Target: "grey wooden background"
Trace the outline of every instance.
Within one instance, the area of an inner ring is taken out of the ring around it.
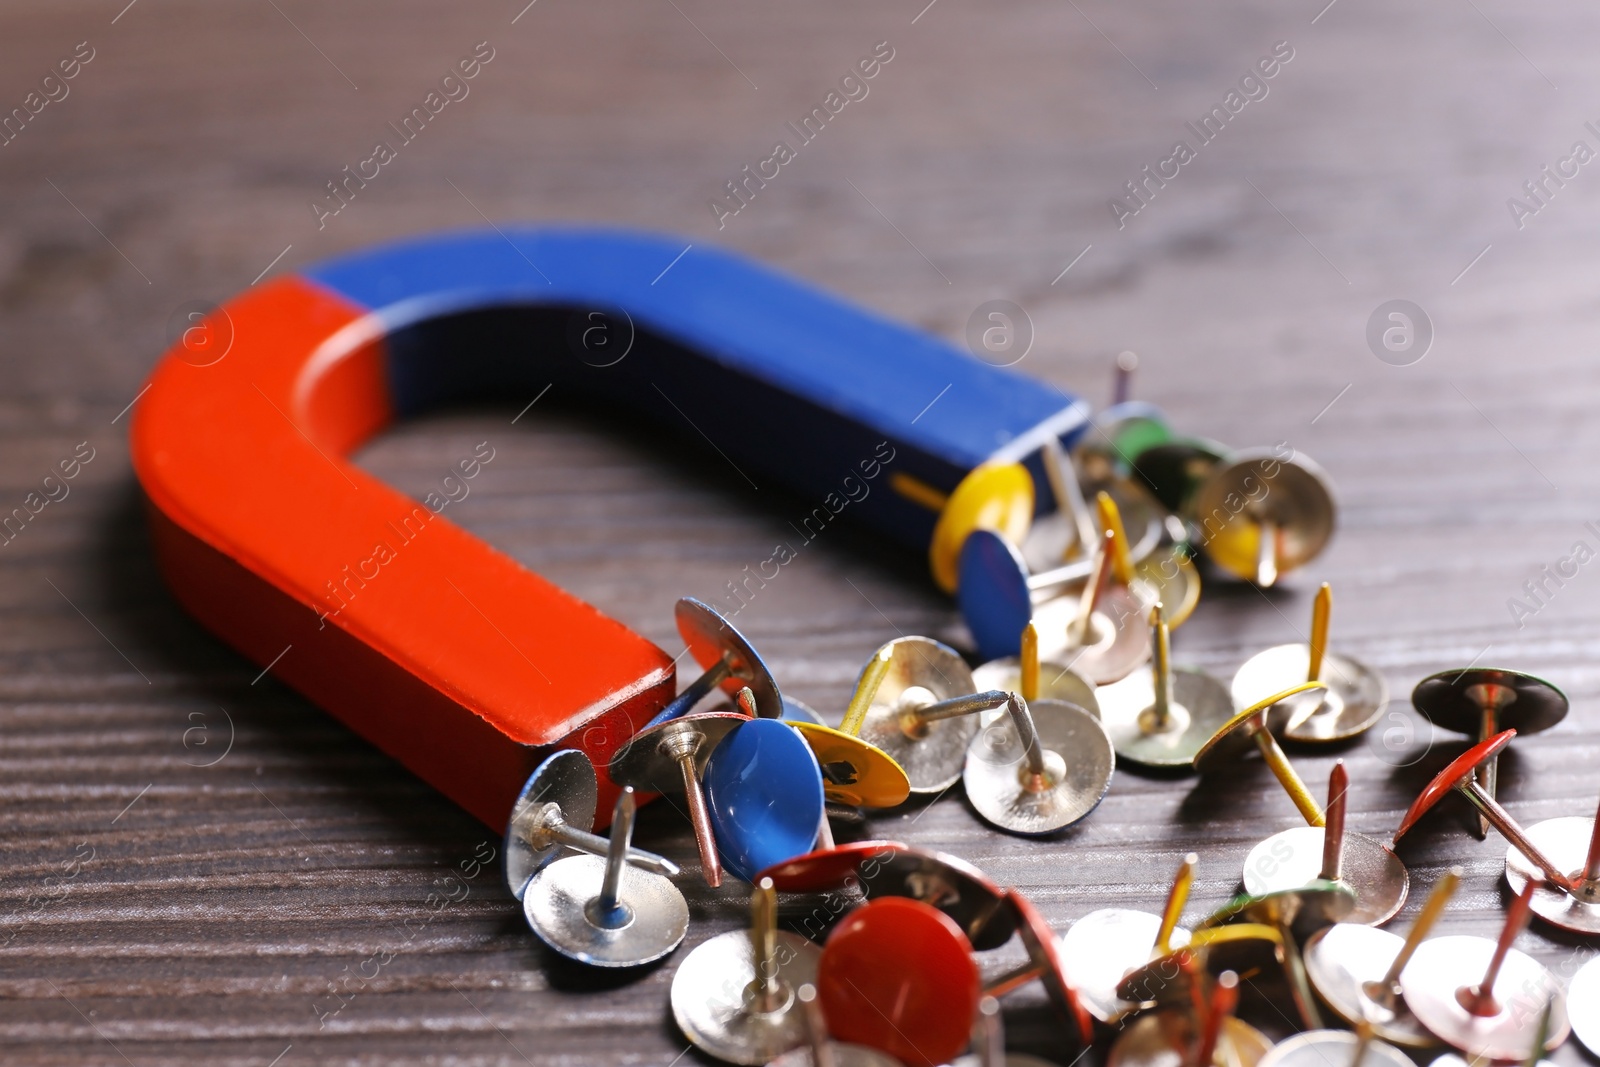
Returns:
[[[887,3],[685,0],[310,4],[302,0],[14,2],[0,12],[0,107],[9,112],[81,40],[96,56],[0,155],[0,512],[12,509],[81,441],[96,458],[0,555],[0,1042],[6,1062],[51,1064],[670,1063],[686,1049],[666,1014],[672,962],[632,982],[598,987],[547,962],[491,868],[418,932],[436,882],[494,835],[186,619],[155,575],[126,449],[127,414],[178,310],[327,255],[400,235],[498,220],[609,220],[739,249],[951,338],[984,299],[1010,298],[1029,311],[1037,336],[1020,368],[1103,403],[1114,352],[1142,353],[1141,391],[1187,428],[1239,445],[1288,442],[1329,468],[1342,498],[1340,534],[1328,554],[1273,594],[1215,586],[1175,643],[1177,658],[1227,674],[1253,650],[1303,633],[1316,581],[1335,583],[1335,642],[1384,671],[1397,716],[1350,749],[1355,828],[1383,835],[1458,741],[1429,735],[1404,698],[1422,674],[1476,660],[1537,670],[1568,690],[1574,714],[1506,759],[1501,794],[1528,821],[1594,809],[1599,563],[1586,566],[1519,628],[1506,603],[1597,521],[1600,172],[1585,167],[1519,229],[1505,202],[1600,120],[1599,15],[1582,3],[1336,1]],[[400,427],[366,449],[359,462],[419,495],[483,438],[498,454],[451,517],[676,652],[670,605],[682,593],[712,599],[813,504],[747,484],[697,446],[573,417],[554,396],[511,426],[522,400]],[[1191,917],[1232,893],[1249,844],[1298,819],[1258,762],[1224,787],[1121,773],[1097,814],[1057,840],[1036,844],[990,833],[958,798],[874,820],[879,833],[953,851],[1033,895],[1059,924],[1113,901],[1151,906],[1184,850],[1203,855]],[[900,632],[961,638],[958,617],[911,560],[841,526],[813,544],[739,616],[794,694],[837,716],[863,657]],[[706,203],[881,40],[896,52],[869,89],[719,233]],[[1420,891],[1450,862],[1468,873],[1445,930],[1492,932],[1502,911],[1501,844],[1471,842],[1462,805],[1450,804],[1404,849]],[[481,40],[496,50],[482,75],[320,232],[307,204]],[[1281,40],[1295,57],[1200,156],[1119,231],[1106,204]],[[1381,363],[1363,339],[1369,314],[1393,297],[1417,301],[1437,328],[1431,352],[1410,367]],[[1041,993],[1028,989],[1007,1002],[1015,1044],[1068,1063]],[[696,919],[688,946],[741,921],[741,892],[686,885]],[[1593,950],[1534,928],[1518,944],[1570,974]],[[660,804],[644,817],[640,840],[686,859],[684,827]],[[373,979],[345,980],[343,1006],[326,991],[380,950],[395,954]],[[1319,790],[1332,754],[1299,761]]]

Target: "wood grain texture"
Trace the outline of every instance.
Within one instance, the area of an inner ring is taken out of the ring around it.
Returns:
[[[1183,427],[1239,445],[1286,441],[1326,465],[1341,491],[1340,532],[1329,553],[1275,594],[1212,585],[1174,654],[1226,676],[1255,649],[1303,634],[1316,581],[1335,584],[1334,644],[1383,670],[1399,716],[1350,748],[1352,828],[1386,836],[1421,783],[1460,746],[1420,725],[1404,698],[1423,674],[1475,660],[1535,670],[1567,689],[1574,713],[1554,732],[1520,741],[1502,766],[1501,795],[1524,820],[1591,812],[1596,796],[1600,563],[1587,565],[1519,629],[1505,602],[1600,523],[1594,273],[1600,182],[1586,167],[1518,229],[1505,201],[1583,138],[1600,82],[1591,54],[1600,16],[1582,4],[1181,3],[784,2],[347,4],[11,3],[0,17],[0,106],[10,110],[80,40],[96,57],[0,154],[0,510],[10,510],[83,440],[96,458],[0,555],[0,1042],[6,1062],[46,1064],[671,1064],[685,1049],[666,1012],[672,965],[611,985],[551,965],[490,866],[436,914],[428,897],[493,834],[187,620],[155,575],[125,446],[126,414],[184,302],[223,299],[258,276],[382,239],[492,219],[603,219],[733,246],[952,338],[983,299],[1017,300],[1038,333],[1021,369],[1103,402],[1114,352],[1142,353],[1141,391]],[[400,427],[361,454],[366,468],[419,495],[482,439],[498,452],[451,517],[670,649],[672,600],[688,593],[716,602],[813,504],[746,481],[689,438],[609,425],[551,395],[511,426],[527,397]],[[990,833],[958,796],[872,820],[875,833],[952,851],[1032,895],[1057,924],[1116,901],[1152,907],[1184,851],[1202,854],[1191,918],[1233,893],[1249,845],[1298,819],[1258,761],[1221,786],[1120,772],[1102,808],[1076,829],[1041,844]],[[839,524],[811,543],[738,614],[790,692],[837,717],[859,664],[879,642],[905,632],[962,640],[958,616],[911,560]],[[1451,862],[1467,871],[1445,931],[1492,932],[1502,912],[1501,844],[1468,839],[1464,805],[1445,804],[1404,848],[1420,892]],[[896,50],[865,99],[852,104],[720,233],[706,204],[881,40]],[[454,104],[321,231],[308,203],[482,40],[497,50],[464,101]],[[1256,100],[1119,231],[1106,205],[1281,40],[1295,55]],[[1368,314],[1396,296],[1418,301],[1438,328],[1432,352],[1409,368],[1380,363],[1363,341]],[[1013,1044],[1064,1063],[1072,1059],[1037,989],[1007,1001]],[[710,893],[689,877],[694,942],[739,924],[745,908],[736,884]],[[689,863],[683,820],[658,803],[642,816],[639,841]],[[1535,927],[1518,944],[1568,974],[1594,951]],[[328,990],[378,953],[339,1011]],[[1296,754],[1319,790],[1335,753]],[[761,433],[759,411],[726,412]]]

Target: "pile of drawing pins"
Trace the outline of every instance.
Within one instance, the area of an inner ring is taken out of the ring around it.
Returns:
[[[1021,464],[980,468],[950,498],[934,542],[934,576],[957,596],[981,665],[926,636],[894,639],[868,657],[838,727],[783,693],[755,648],[720,614],[693,598],[677,603],[676,625],[704,673],[611,757],[605,776],[620,789],[607,838],[594,835],[599,775],[586,754],[566,750],[549,757],[528,781],[507,829],[506,874],[534,933],[556,952],[594,968],[643,968],[675,953],[690,924],[674,861],[633,846],[634,792],[664,794],[690,819],[706,883],[734,877],[750,884],[749,928],[709,938],[676,962],[670,1009],[684,1037],[715,1058],[739,1064],[1027,1064],[1039,1061],[1006,1052],[997,998],[1038,981],[1061,1015],[1060,1062],[1100,1040],[1110,1064],[1215,1067],[1406,1067],[1418,1050],[1452,1048],[1472,1061],[1537,1061],[1572,1033],[1600,1053],[1600,969],[1592,962],[1566,982],[1511,945],[1531,916],[1579,935],[1600,935],[1600,838],[1596,820],[1576,815],[1522,827],[1496,799],[1496,757],[1517,735],[1549,728],[1566,714],[1567,699],[1551,684],[1519,671],[1470,667],[1423,679],[1411,700],[1434,725],[1476,739],[1418,795],[1388,843],[1345,830],[1347,772],[1336,763],[1324,795],[1303,782],[1279,743],[1339,743],[1372,728],[1389,700],[1376,671],[1329,648],[1330,588],[1319,589],[1308,642],[1268,648],[1245,662],[1229,684],[1169,659],[1169,631],[1187,620],[1199,599],[1198,552],[1218,570],[1266,586],[1317,556],[1334,527],[1333,499],[1320,469],[1288,449],[1232,452],[1211,441],[1176,436],[1156,410],[1119,397],[1070,454],[1053,441],[1031,458],[1056,506],[1036,519],[1014,522]],[[870,811],[962,790],[980,817],[1004,834],[1048,836],[1092,814],[1121,764],[1173,773],[1224,771],[1254,749],[1306,819],[1243,856],[1243,893],[1223,908],[1182,925],[1196,857],[1180,864],[1160,913],[1104,908],[1056,931],[1028,899],[958,858],[884,839],[835,843],[834,822],[860,836]],[[1509,842],[1504,874],[1514,894],[1498,939],[1428,935],[1457,887],[1459,871],[1440,878],[1404,936],[1379,929],[1401,909],[1410,877],[1392,847],[1425,812],[1456,792]],[[1259,977],[1283,996],[1268,1006],[1301,1031],[1276,1044],[1234,1013],[1243,981]],[[827,918],[803,935],[778,929],[778,893]],[[980,957],[1008,946],[1026,962],[1001,974]],[[714,692],[732,698],[721,710],[695,711]]]

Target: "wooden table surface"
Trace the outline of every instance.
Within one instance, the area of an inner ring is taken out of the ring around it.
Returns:
[[[495,220],[607,220],[741,250],[952,339],[983,300],[1011,299],[1029,312],[1036,338],[1020,369],[1103,404],[1115,352],[1140,352],[1139,394],[1164,406],[1177,426],[1237,445],[1287,443],[1326,466],[1340,494],[1339,532],[1328,553],[1271,593],[1213,583],[1174,655],[1227,676],[1254,650],[1303,635],[1316,582],[1335,585],[1335,645],[1382,670],[1396,701],[1368,739],[1296,760],[1317,790],[1339,754],[1353,773],[1351,827],[1383,836],[1460,739],[1431,733],[1405,699],[1422,675],[1475,661],[1534,670],[1567,690],[1574,713],[1552,732],[1520,741],[1502,766],[1501,796],[1523,820],[1592,812],[1596,799],[1600,563],[1587,563],[1534,603],[1522,586],[1584,544],[1599,549],[1599,308],[1593,288],[1600,180],[1588,167],[1531,201],[1521,187],[1600,138],[1593,6],[1232,0],[1217,3],[725,2],[718,0],[366,3],[26,0],[0,13],[0,108],[10,111],[73,50],[94,56],[0,152],[0,512],[18,506],[62,458],[93,453],[77,478],[0,552],[0,1047],[7,1062],[43,1064],[670,1063],[686,1049],[666,1010],[674,964],[609,985],[550,966],[491,865],[429,922],[428,894],[497,836],[202,630],[175,605],[155,571],[126,444],[127,410],[168,339],[173,313],[330,254],[404,235]],[[692,440],[606,426],[551,397],[512,427],[521,398],[398,427],[360,454],[363,466],[420,496],[480,439],[498,453],[452,518],[676,653],[671,603],[689,593],[714,602],[815,503],[747,484]],[[1298,818],[1258,760],[1223,785],[1121,772],[1097,813],[1044,843],[992,833],[959,797],[873,819],[874,832],[953,852],[1022,889],[1059,925],[1112,902],[1152,907],[1184,851],[1202,855],[1190,918],[1233,894],[1247,847]],[[915,632],[965,642],[958,616],[914,560],[841,524],[813,543],[737,616],[792,693],[837,717],[858,666],[880,641]],[[1450,863],[1467,871],[1443,931],[1492,933],[1503,914],[1503,842],[1468,838],[1464,805],[1451,801],[1406,844],[1415,905]],[[894,53],[869,88],[721,230],[707,204],[883,40]],[[479,78],[321,230],[309,203],[481,41],[495,51]],[[1107,202],[1154,165],[1276,45],[1293,58],[1120,229]],[[1437,334],[1421,362],[1391,366],[1368,349],[1368,316],[1397,297],[1424,307]],[[1036,987],[1006,1001],[1015,1044],[1066,1064],[1074,1057]],[[688,878],[693,945],[742,921],[741,887],[708,891]],[[1569,976],[1594,950],[1536,925],[1517,944]],[[643,815],[639,841],[688,861],[683,823],[658,804]]]

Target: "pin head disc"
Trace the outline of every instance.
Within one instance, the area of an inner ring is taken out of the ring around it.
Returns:
[[[953,921],[932,906],[907,898],[887,897],[872,901],[845,916],[828,937],[819,963],[816,984],[830,1032],[839,1040],[867,1045],[893,1055],[908,1067],[929,1067],[946,1062],[965,1049],[980,995],[980,977],[967,940]]]
[[[1092,420],[1093,431],[1083,435],[1075,453],[1085,465],[1093,468],[1085,472],[1086,479],[1102,479],[1108,476],[1100,472],[1100,466],[1109,471],[1126,469],[1132,457],[1136,457],[1149,448],[1171,439],[1172,433],[1166,414],[1158,407],[1146,401],[1129,400],[1103,408]]]
[[[1086,1045],[1093,1041],[1093,1020],[1068,978],[1060,943],[1049,924],[1035,906],[1024,896],[1013,889],[1007,892],[1007,903],[1016,915],[1017,929],[1032,963],[1041,970],[1040,978],[1060,1016],[1077,1030],[1080,1040]]]
[[[907,718],[908,714],[939,701],[975,693],[973,674],[956,650],[926,637],[903,637],[890,642],[890,665],[863,720],[859,738],[889,754],[906,772],[911,792],[921,794],[942,792],[959,779],[968,744],[980,725],[976,714],[913,725]]]
[[[1192,1059],[1197,1038],[1191,1014],[1183,1011],[1157,1011],[1139,1017],[1126,1027],[1111,1048],[1107,1058],[1107,1067],[1193,1067]],[[1257,1067],[1271,1048],[1271,1040],[1247,1024],[1231,1016],[1224,1019],[1210,1067]]]
[[[1413,690],[1412,703],[1420,713],[1442,729],[1473,736],[1480,733],[1483,707],[1487,704],[1495,706],[1497,729],[1515,728],[1521,734],[1535,733],[1552,727],[1567,715],[1569,704],[1565,694],[1551,683],[1527,673],[1501,668],[1470,668],[1466,670],[1444,671],[1424,679]]]
[[[1198,752],[1234,715],[1234,705],[1222,683],[1197,668],[1175,667],[1171,672],[1173,699],[1165,725],[1158,723],[1154,714],[1155,685],[1152,667],[1142,667],[1123,679],[1096,691],[1102,707],[1101,718],[1119,758],[1141,765],[1160,768],[1191,767]]]
[[[1044,661],[1039,664],[1039,687],[1038,698],[1056,700],[1076,705],[1099,718],[1100,714],[1095,685],[1064,663]],[[1021,664],[1017,657],[1011,656],[988,661],[973,671],[973,683],[978,691],[998,690],[1021,693]],[[1002,708],[982,714],[981,720],[984,725],[1007,714]]]
[[[1193,498],[1191,521],[1204,525],[1209,535],[1204,550],[1219,567],[1247,581],[1257,577],[1262,535],[1269,525],[1276,530],[1275,570],[1279,575],[1295,569],[1319,555],[1333,534],[1336,511],[1330,484],[1322,469],[1302,455],[1280,460],[1271,450],[1258,449],[1238,452],[1206,476]],[[1221,525],[1213,533],[1209,523],[1221,519]]]
[[[790,722],[788,726],[798,731],[811,748],[822,769],[826,799],[831,802],[874,808],[889,808],[904,802],[910,794],[910,783],[905,771],[890,755],[858,738],[830,727],[800,722]]]
[[[1352,1063],[1358,1041],[1356,1033],[1343,1030],[1313,1030],[1294,1035],[1275,1045],[1261,1061],[1260,1067],[1343,1067]],[[1360,1062],[1363,1067],[1415,1067],[1413,1061],[1403,1052],[1383,1040],[1374,1040],[1367,1045]]]
[[[752,935],[747,929],[718,934],[698,946],[681,962],[671,984],[671,1002],[674,1018],[683,1034],[695,1045],[716,1058],[737,1064],[762,1065],[806,1041],[805,1023],[796,994],[801,986],[815,981],[821,951],[807,939],[784,931],[776,932],[776,977],[779,988],[770,1010],[762,1011],[756,988],[758,965]]]
[[[550,862],[534,875],[523,894],[524,915],[531,929],[550,947],[565,957],[599,968],[627,968],[651,963],[673,952],[688,930],[689,911],[684,897],[668,878],[624,864],[619,888],[619,913],[614,924],[597,921],[589,906],[600,894],[607,864],[605,857],[577,855]]]
[[[975,867],[953,856],[912,847],[883,853],[863,861],[858,872],[868,898],[907,897],[931,905],[953,920],[968,938],[975,950],[986,951],[1008,943],[1016,927],[1015,911],[1005,906],[1005,892]]]
[[[1571,1007],[1570,1013],[1573,1032],[1590,1052],[1600,1056],[1600,957],[1592,958],[1573,975],[1568,986],[1568,996]]]
[[[1531,957],[1515,949],[1508,950],[1492,991],[1498,1009],[1488,1015],[1475,1015],[1463,1005],[1457,993],[1485,973],[1497,946],[1494,941],[1473,936],[1447,935],[1427,939],[1417,949],[1401,977],[1407,1004],[1419,1020],[1440,1039],[1469,1055],[1492,1059],[1521,1061],[1531,1048],[1544,1006],[1553,1000],[1546,1050],[1557,1048],[1567,1037],[1570,1030],[1564,990],[1557,976]]]
[[[1130,909],[1113,908],[1094,911],[1075,921],[1060,939],[1060,952],[1067,980],[1076,988],[1079,1000],[1093,1018],[1105,1023],[1138,1006],[1116,996],[1117,986],[1129,973],[1143,966],[1149,961],[1161,923],[1161,916]],[[1172,932],[1171,948],[1180,949],[1189,943],[1189,931],[1179,927]]]
[[[752,690],[759,716],[767,718],[779,718],[785,703],[776,682],[755,648],[724,616],[698,599],[686,597],[677,601],[674,614],[677,628],[695,660],[705,670],[726,659],[732,673],[719,684],[724,693],[732,697],[746,685]]]
[[[1316,933],[1307,941],[1303,954],[1307,975],[1316,992],[1342,1020],[1353,1025],[1364,1017],[1373,1023],[1375,1037],[1411,1049],[1434,1048],[1440,1043],[1411,1013],[1403,997],[1385,998],[1381,985],[1405,941],[1397,934],[1354,923],[1340,922]]]
[[[1035,497],[1032,476],[1018,463],[983,464],[969,473],[949,496],[940,513],[929,548],[930,567],[936,582],[945,593],[955,593],[958,583],[958,556],[969,535],[978,530],[996,530],[1014,544],[1026,537],[1034,513]]]
[[[1383,677],[1359,661],[1330,651],[1324,655],[1320,676],[1327,689],[1303,693],[1281,702],[1274,710],[1274,719],[1284,722],[1282,736],[1298,742],[1331,742],[1345,740],[1367,731],[1381,718],[1390,697]],[[1305,644],[1285,644],[1266,649],[1243,664],[1232,680],[1232,699],[1240,708],[1306,680],[1311,652]]]
[[[759,872],[751,882],[758,884],[762,878],[771,878],[777,892],[806,893],[825,892],[849,888],[861,888],[863,868],[874,867],[893,855],[911,847],[894,841],[863,841],[838,846],[834,849],[811,852],[777,864]]]
[[[1546,883],[1542,872],[1515,847],[1507,848],[1506,879],[1514,893],[1520,894],[1529,881],[1541,882],[1530,899],[1531,910],[1543,920],[1561,928],[1584,934],[1600,934],[1600,885],[1584,884],[1583,873],[1595,821],[1590,817],[1573,816],[1541,821],[1523,829],[1527,837],[1560,871],[1569,875],[1577,886],[1577,893],[1569,894]]]
[[[634,736],[615,752],[608,767],[609,778],[619,786],[633,786],[636,790],[681,795],[684,791],[681,767],[674,753],[678,745],[692,746],[697,777],[703,775],[705,767],[717,745],[737,727],[752,720],[740,713],[714,712],[683,716],[647,729]]]
[[[1136,598],[1147,609],[1159,605],[1163,621],[1172,629],[1178,628],[1188,619],[1197,605],[1201,594],[1201,579],[1188,548],[1182,545],[1171,545],[1155,551],[1136,562],[1130,588]]]
[[[968,798],[981,817],[995,827],[1022,835],[1044,835],[1069,826],[1093,811],[1107,792],[1114,773],[1115,757],[1109,736],[1096,718],[1081,708],[1056,701],[1040,700],[1029,705],[1046,765],[1044,779],[1036,782],[1029,773],[1024,746],[1009,718],[998,719],[978,732],[968,749],[963,777]]]
[[[1472,776],[1480,765],[1495,757],[1516,735],[1515,729],[1508,729],[1472,747],[1443,769],[1421,792],[1405,814],[1393,838],[1396,842],[1445,796]]]
[[[1019,655],[1022,632],[1034,613],[1027,565],[1015,544],[993,530],[974,530],[961,547],[957,564],[958,579],[955,590],[963,618],[982,656],[986,659]]]
[[[1392,918],[1404,903],[1409,887],[1408,869],[1388,847],[1373,838],[1347,830],[1343,839],[1340,880],[1356,894],[1356,906],[1341,922],[1380,925]],[[1323,827],[1300,826],[1275,834],[1253,848],[1244,863],[1243,881],[1247,894],[1261,896],[1309,885],[1320,880],[1325,832]]]
[[[529,881],[538,870],[561,852],[563,846],[541,833],[541,818],[557,813],[548,810],[552,804],[558,809],[561,821],[580,831],[589,831],[593,827],[598,796],[597,777],[593,764],[585,753],[575,750],[562,750],[546,758],[528,778],[514,805],[504,837],[503,860],[506,883],[515,898],[521,900]]]
[[[1184,515],[1189,513],[1189,506],[1201,484],[1222,462],[1227,449],[1219,443],[1199,438],[1186,438],[1175,440],[1155,441],[1136,452],[1127,452],[1132,458],[1132,471],[1143,486],[1165,507],[1174,514]]]
[[[723,866],[741,879],[752,881],[756,871],[810,851],[816,841],[825,803],[821,773],[812,749],[787,723],[769,719],[749,719],[738,726],[717,746],[706,765],[703,781],[709,817]]]
[[[1068,629],[1080,610],[1078,592],[1070,592],[1039,604],[1032,617],[1040,635],[1040,657],[1070,663],[1073,669],[1097,686],[1116,682],[1150,660],[1152,647],[1148,611],[1129,588],[1112,584],[1101,596],[1092,617],[1089,637],[1082,646],[1070,644]]]

